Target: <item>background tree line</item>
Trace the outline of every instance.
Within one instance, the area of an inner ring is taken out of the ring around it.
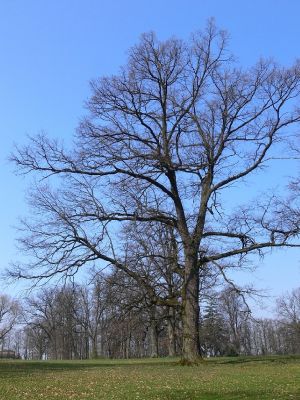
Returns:
[[[126,274],[117,277],[113,274],[108,276],[97,276],[91,285],[66,285],[40,289],[36,294],[30,296],[15,308],[17,301],[10,300],[11,308],[7,307],[7,317],[0,318],[1,348],[13,350],[25,359],[84,359],[100,357],[115,358],[125,358],[171,356],[180,355],[182,346],[181,335],[182,326],[179,310],[147,303],[139,287],[130,285]],[[277,319],[254,319],[243,297],[229,285],[216,293],[207,292],[206,300],[201,306],[199,326],[202,355],[210,357],[219,356],[289,354],[300,354],[300,287],[277,299]],[[7,320],[11,321],[8,330],[7,325]],[[122,290],[119,289],[122,281]]]

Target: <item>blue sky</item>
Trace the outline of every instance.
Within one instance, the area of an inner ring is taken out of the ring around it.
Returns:
[[[281,1],[277,0],[252,1],[216,0],[154,0],[150,1],[134,0],[59,0],[1,0],[0,5],[0,134],[1,138],[0,157],[0,180],[2,189],[0,199],[0,272],[13,259],[19,258],[14,241],[16,234],[13,226],[17,224],[17,217],[26,214],[25,193],[29,180],[13,175],[13,166],[8,163],[7,159],[14,143],[25,143],[27,134],[34,134],[43,130],[52,136],[70,138],[80,118],[85,113],[84,102],[89,96],[89,80],[102,75],[116,73],[125,60],[128,48],[137,42],[141,32],[154,30],[161,39],[174,35],[186,39],[191,32],[202,28],[208,18],[215,17],[217,25],[228,30],[231,37],[231,49],[243,65],[251,65],[261,56],[274,58],[286,66],[300,56],[300,2],[296,0]],[[278,252],[265,258],[259,270],[252,276],[245,275],[241,280],[253,280],[260,288],[270,288],[270,295],[277,295],[300,285],[300,250]]]

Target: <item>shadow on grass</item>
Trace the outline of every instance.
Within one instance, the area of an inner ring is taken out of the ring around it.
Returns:
[[[300,355],[294,355],[278,356],[274,355],[276,356],[248,356],[246,357],[240,356],[232,358],[221,358],[217,360],[214,360],[211,362],[215,362],[214,361],[219,364],[230,364],[251,363],[261,362],[266,363],[284,363],[284,364],[292,362],[300,362]]]
[[[61,371],[80,370],[96,368],[134,367],[141,366],[153,367],[158,366],[176,366],[178,363],[178,359],[164,359],[161,358],[157,359],[133,360],[107,360],[103,359],[99,360],[51,360],[47,361],[15,360],[0,360],[0,376],[6,373],[10,374],[13,373],[32,373],[36,371]]]
[[[91,360],[52,360],[46,361],[0,360],[0,377],[4,375],[15,373],[26,374],[34,373],[35,372],[83,370],[97,368],[117,368],[124,367],[128,368],[145,367],[180,367],[180,363],[178,358],[158,358],[156,359],[145,359],[111,360],[107,359]],[[252,356],[246,357],[225,358],[212,358],[204,360],[198,365],[204,367],[210,365],[240,364],[245,363],[283,363],[300,362],[300,356],[260,356],[254,357]],[[197,366],[191,367],[185,366],[182,368],[197,368]]]

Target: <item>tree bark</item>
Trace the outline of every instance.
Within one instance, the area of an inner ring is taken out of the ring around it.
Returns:
[[[154,358],[157,357],[158,357],[158,334],[157,330],[156,311],[155,306],[153,306],[151,310],[150,320],[150,324],[149,328],[150,332],[150,349],[151,353],[150,356]]]
[[[93,333],[95,334],[92,337],[92,358],[95,359],[98,357],[98,340],[97,333]]]
[[[182,321],[183,325],[182,362],[188,364],[196,363],[201,359],[199,333],[199,275],[197,267],[197,261],[196,257],[190,257],[186,261],[185,280],[183,296],[183,300]]]
[[[168,310],[167,328],[168,334],[168,354],[170,357],[174,357],[176,355],[176,351],[175,332],[175,311],[173,307],[169,307]]]

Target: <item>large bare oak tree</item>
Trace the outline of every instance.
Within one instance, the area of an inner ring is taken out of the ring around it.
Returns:
[[[195,33],[187,43],[173,38],[162,42],[158,41],[153,33],[143,35],[139,44],[130,49],[127,63],[118,75],[96,79],[91,83],[92,95],[87,105],[90,113],[79,125],[72,151],[66,150],[59,141],[54,141],[42,135],[32,138],[28,146],[17,149],[12,159],[25,172],[34,171],[55,182],[55,190],[46,185],[37,187],[32,196],[35,215],[31,221],[23,223],[24,235],[21,240],[25,249],[31,251],[35,257],[25,266],[21,266],[13,273],[17,276],[48,278],[58,273],[72,274],[83,265],[101,261],[123,270],[142,285],[148,286],[142,274],[129,267],[118,243],[118,229],[130,222],[163,224],[175,231],[179,243],[178,270],[182,277],[181,295],[178,299],[182,308],[183,336],[183,360],[195,362],[200,355],[199,332],[199,275],[208,268],[217,268],[223,274],[227,265],[241,263],[246,255],[271,247],[294,246],[299,230],[299,223],[276,197],[240,209],[231,215],[220,204],[223,192],[249,176],[266,163],[274,146],[280,146],[289,129],[300,121],[300,112],[296,105],[300,92],[300,63],[284,69],[270,61],[260,60],[253,68],[242,69],[237,66],[227,48],[227,35],[210,22],[202,33]],[[58,175],[62,180],[59,187]]]

